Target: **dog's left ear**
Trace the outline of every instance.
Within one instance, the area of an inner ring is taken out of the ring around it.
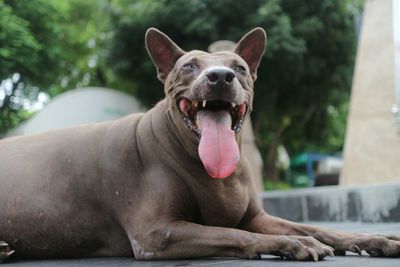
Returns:
[[[265,51],[266,41],[267,43],[267,37],[265,32],[262,28],[258,27],[249,32],[239,41],[233,51],[240,56],[245,60],[248,65],[250,69],[250,73],[252,77],[253,81],[255,81],[257,77],[257,69],[260,63],[262,57]]]
[[[149,28],[146,33],[145,40],[146,48],[150,56],[152,61],[157,69],[158,75],[157,77],[163,84],[169,73],[173,68],[176,62],[185,52],[180,48],[166,35],[160,31],[154,28]]]

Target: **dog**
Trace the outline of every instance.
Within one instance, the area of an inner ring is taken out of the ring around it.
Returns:
[[[292,222],[271,216],[264,211],[254,188],[250,170],[244,156],[240,153],[241,126],[252,110],[253,84],[257,77],[257,69],[266,47],[266,35],[264,29],[256,28],[246,34],[237,44],[233,51],[210,53],[197,50],[186,52],[180,48],[165,34],[152,27],[146,33],[146,48],[157,70],[159,80],[164,84],[165,98],[146,113],[131,115],[115,121],[80,126],[33,135],[5,139],[0,142],[0,256],[2,261],[8,257],[21,258],[89,257],[102,256],[133,256],[138,260],[156,260],[210,257],[233,257],[256,259],[262,254],[271,254],[294,260],[318,260],[348,251],[360,253],[363,249],[375,256],[399,257],[400,237],[390,236],[346,233]]]

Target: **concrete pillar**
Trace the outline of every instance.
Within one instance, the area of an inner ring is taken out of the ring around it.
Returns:
[[[391,108],[396,103],[395,76],[395,57],[393,21],[393,0],[366,0],[362,26],[358,47],[352,89],[351,101],[347,124],[347,129],[344,152],[344,164],[341,174],[340,185],[361,185],[400,181],[400,137]]]

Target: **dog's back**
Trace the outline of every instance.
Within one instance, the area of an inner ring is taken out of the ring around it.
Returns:
[[[104,248],[105,244],[102,240],[106,237],[117,240],[120,244],[113,245],[120,250],[121,255],[131,254],[129,244],[120,239],[126,236],[112,218],[110,213],[104,212],[107,208],[104,201],[99,201],[106,189],[108,182],[101,178],[104,172],[110,171],[107,177],[118,175],[115,171],[119,164],[124,164],[124,155],[119,154],[118,150],[127,152],[126,142],[120,139],[135,138],[136,128],[143,114],[135,114],[115,121],[84,125],[32,135],[8,138],[0,141],[0,236],[17,250],[20,257],[54,257],[87,255],[92,253],[101,254],[103,249],[105,256],[108,250]],[[133,147],[129,151],[134,153],[137,149]],[[131,143],[132,147],[136,145],[135,141]],[[98,221],[94,218],[103,218]],[[134,154],[129,155],[134,158]]]

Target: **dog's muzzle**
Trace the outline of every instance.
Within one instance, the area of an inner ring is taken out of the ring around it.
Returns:
[[[235,99],[235,94],[233,86],[236,81],[236,75],[231,69],[222,67],[216,68],[209,68],[205,71],[204,75],[207,93],[204,94],[206,98],[193,100],[186,98],[180,98],[177,102],[178,107],[186,124],[200,140],[198,150],[200,158],[205,168],[210,176],[216,178],[224,178],[230,175],[235,170],[240,158],[240,154],[239,149],[235,135],[241,130],[242,124],[247,110],[247,106],[246,102],[237,103],[233,101],[226,101],[226,99]]]

